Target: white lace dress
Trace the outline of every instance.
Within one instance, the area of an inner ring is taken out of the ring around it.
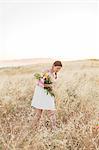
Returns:
[[[49,93],[47,94],[43,87],[37,84],[36,85],[32,99],[31,106],[34,108],[42,109],[51,110],[56,110],[55,101],[55,97],[50,95]],[[53,82],[52,84],[55,86],[56,79],[55,78],[55,73],[51,73],[47,68],[46,72],[48,72],[51,77],[51,78]]]

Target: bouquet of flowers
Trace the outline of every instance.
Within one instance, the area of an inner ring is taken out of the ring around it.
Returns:
[[[35,73],[34,76],[39,82],[39,85],[43,86],[45,90],[47,93],[48,94],[49,92],[50,95],[55,97],[55,94],[53,93],[52,86],[51,86],[53,82],[52,82],[51,78],[48,73],[45,73],[42,75],[38,73]]]

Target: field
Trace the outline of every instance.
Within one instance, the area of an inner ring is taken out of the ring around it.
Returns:
[[[43,111],[42,117],[39,126],[38,131],[34,131],[32,126],[32,122],[34,115],[34,110],[31,106],[31,102],[36,82],[32,73],[39,72],[43,69],[51,66],[51,62],[33,64],[25,66],[9,67],[0,68],[0,150],[99,150],[99,60],[92,59],[94,60],[65,61],[63,61],[63,67],[59,73],[55,89],[56,93],[55,104],[56,104],[57,112],[56,116],[57,118],[57,124],[58,130],[53,133],[49,131],[51,125],[48,116],[46,115],[46,111]]]

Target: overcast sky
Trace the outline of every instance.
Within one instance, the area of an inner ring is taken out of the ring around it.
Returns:
[[[99,36],[99,5],[97,0],[60,0],[62,1],[56,0],[27,0],[29,1],[23,0],[4,0],[2,1],[0,0],[0,60],[12,59],[31,58],[43,58],[48,57],[57,58],[65,58],[68,60],[78,59],[95,58],[99,58],[99,42],[98,44]]]

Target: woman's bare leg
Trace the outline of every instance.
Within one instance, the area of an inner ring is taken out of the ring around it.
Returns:
[[[55,129],[56,129],[56,110],[47,110],[48,117],[50,118],[52,130]]]
[[[42,113],[43,110],[41,109],[35,109],[35,115],[33,119],[33,129],[36,129],[39,125],[40,120]]]

